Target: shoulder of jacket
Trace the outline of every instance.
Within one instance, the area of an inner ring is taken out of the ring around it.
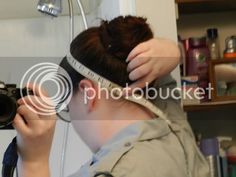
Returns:
[[[124,156],[133,148],[133,144],[128,142],[124,144],[123,147],[108,154],[99,161],[95,166],[93,172],[94,170],[94,174],[100,174],[100,176],[94,176],[97,177],[104,177],[101,175],[108,174],[112,174],[112,172],[115,167],[119,162],[122,158]],[[108,175],[107,177],[109,177]]]

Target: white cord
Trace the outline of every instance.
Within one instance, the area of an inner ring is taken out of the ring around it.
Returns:
[[[65,177],[65,170],[66,154],[68,141],[69,129],[69,123],[66,123],[66,126],[64,131],[63,146],[61,158],[61,163],[60,167],[61,165],[60,172],[60,177]]]
[[[82,17],[85,29],[88,29],[88,25],[86,17],[83,6],[80,0],[77,0],[77,3],[79,7]]]
[[[74,37],[74,13],[72,0],[68,0],[69,10],[70,24],[70,28],[69,26],[70,30],[70,43],[73,41]]]
[[[65,175],[65,169],[66,155],[68,142],[69,128],[69,123],[66,123],[66,126],[64,130],[64,136],[62,146],[63,147],[61,156],[60,173],[60,177],[64,177]],[[73,4],[72,0],[68,0],[69,11],[70,25],[69,23],[70,40],[69,44],[71,43],[74,38],[74,17]],[[68,47],[70,48],[70,44]]]
[[[64,177],[65,173],[65,169],[66,155],[68,141],[69,129],[69,123],[66,123],[66,125],[64,133],[63,146],[61,158],[61,164],[60,177]],[[73,5],[72,0],[68,0],[69,9],[70,25],[70,44],[73,41],[74,37],[74,16]],[[79,1],[81,0],[77,0],[78,5],[81,12],[82,17],[85,29],[88,29],[88,26],[87,21],[83,7],[81,2]]]

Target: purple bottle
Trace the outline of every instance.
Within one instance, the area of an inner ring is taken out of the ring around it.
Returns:
[[[201,152],[202,152],[208,162],[209,165],[210,175],[209,177],[222,177],[221,172],[221,168],[219,152],[219,144],[217,139],[215,138],[211,139],[205,139],[201,140],[200,145]]]
[[[208,87],[209,79],[209,74],[208,69],[210,57],[210,53],[208,48],[207,45],[207,41],[206,37],[201,37],[203,38],[190,38],[189,41],[189,48],[187,54],[187,75],[190,76],[196,75],[199,77],[199,81],[198,86],[204,89],[206,94],[204,95],[204,99],[200,100],[203,101],[208,101],[208,91],[205,89]]]

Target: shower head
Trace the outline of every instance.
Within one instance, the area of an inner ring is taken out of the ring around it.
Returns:
[[[62,3],[61,1],[63,0],[39,0],[37,7],[37,9],[41,12],[51,16],[56,17],[62,12]]]

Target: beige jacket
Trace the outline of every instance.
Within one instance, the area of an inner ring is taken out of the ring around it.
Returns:
[[[151,120],[140,121],[127,127],[110,140],[107,144],[103,146],[99,152],[95,154],[91,160],[81,168],[78,172],[70,177],[91,177],[95,176],[104,177],[154,177],[209,177],[209,167],[205,159],[198,149],[191,129],[188,123],[179,101],[170,97],[166,100],[156,99],[156,105],[168,114],[168,119],[172,121],[171,127],[164,121],[158,118]],[[156,81],[156,87],[167,88],[172,89],[176,87],[176,83],[169,75],[157,83]],[[177,91],[176,94],[180,94]]]

